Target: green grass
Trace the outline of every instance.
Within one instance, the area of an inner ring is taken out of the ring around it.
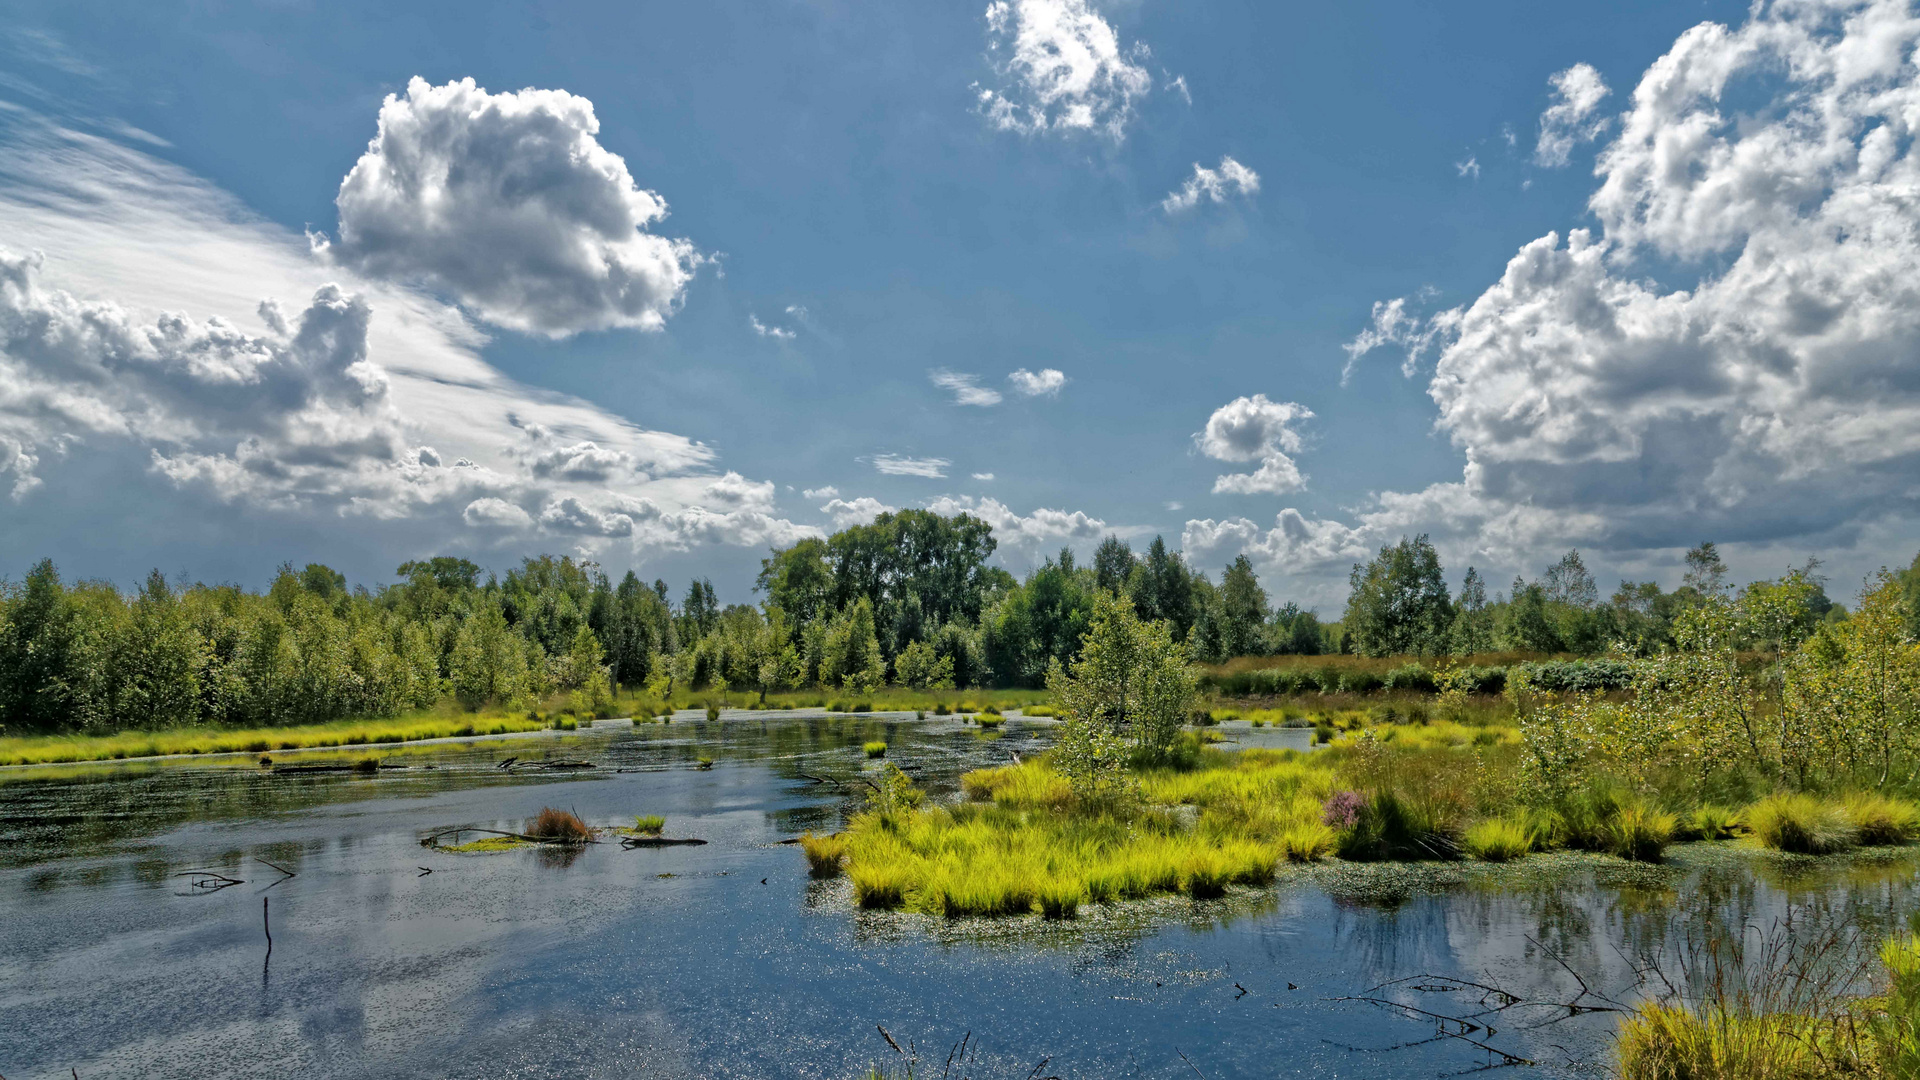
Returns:
[[[658,835],[664,830],[665,818],[659,815],[640,815],[635,818],[634,832],[645,835]]]
[[[1744,818],[1755,839],[1764,846],[1785,852],[1817,855],[1841,851],[1857,845],[1859,832],[1844,806],[1828,802],[1807,794],[1777,794],[1761,800],[1747,809]]]
[[[809,832],[801,836],[800,842],[809,864],[811,875],[817,878],[829,878],[837,876],[841,873],[847,846],[844,834],[818,835]]]
[[[1466,830],[1463,836],[1461,846],[1463,853],[1472,858],[1488,862],[1505,862],[1520,858],[1532,851],[1535,845],[1535,832],[1526,822],[1507,818],[1493,818],[1477,823]]]
[[[884,741],[875,740],[864,743],[863,748],[866,756],[871,759],[884,757],[888,749],[888,744]]]
[[[0,736],[0,765],[42,764],[112,760],[159,756],[228,753],[264,753],[277,750],[386,744],[459,736],[502,734],[546,729],[547,723],[520,716],[451,714],[391,720],[360,720],[271,728],[241,729],[186,728],[147,732],[125,732],[107,735]]]

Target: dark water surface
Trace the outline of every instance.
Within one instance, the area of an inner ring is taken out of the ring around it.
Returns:
[[[940,1076],[952,1045],[970,1032],[968,1058],[950,1077],[1436,1077],[1507,1064],[1508,1058],[1437,1032],[1437,1020],[1347,997],[1377,996],[1452,1017],[1485,1010],[1486,991],[1450,989],[1445,977],[1478,981],[1525,999],[1465,1034],[1531,1064],[1495,1070],[1525,1077],[1601,1075],[1616,1014],[1566,1011],[1584,981],[1596,994],[1632,998],[1639,958],[1671,951],[1713,925],[1843,922],[1873,937],[1906,913],[1916,869],[1905,853],[1799,864],[1692,844],[1655,869],[1578,855],[1530,859],[1518,867],[1284,869],[1278,885],[1205,902],[1176,899],[1087,910],[1074,922],[942,920],[854,911],[845,882],[812,882],[789,836],[839,826],[850,797],[802,775],[850,778],[869,768],[859,744],[877,738],[936,795],[952,793],[959,773],[1045,747],[1051,725],[1011,717],[999,739],[946,719],[735,712],[714,723],[686,714],[669,726],[601,722],[594,730],[378,751],[407,770],[289,777],[238,759],[0,773],[0,1074],[13,1080],[56,1076],[229,1077],[856,1077],[870,1064],[904,1067],[875,1026],[920,1055],[919,1076]],[[460,855],[422,848],[422,835],[462,823],[512,829],[548,804],[608,827],[663,813],[668,835],[706,838],[706,847]],[[596,768],[568,774],[501,773],[506,757],[593,760]],[[244,884],[208,892],[180,873],[209,867]],[[1237,732],[1275,746],[1308,733]],[[343,758],[278,754],[284,764]]]

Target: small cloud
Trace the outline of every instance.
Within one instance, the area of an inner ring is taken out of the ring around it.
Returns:
[[[945,469],[952,464],[949,459],[933,458],[920,459],[891,454],[881,454],[872,458],[871,463],[877,471],[885,475],[912,476],[928,478],[945,478]]]
[[[1178,501],[1169,501],[1164,504],[1168,512],[1177,512],[1183,510],[1183,504]]]
[[[1595,115],[1602,101],[1611,93],[1597,69],[1588,64],[1580,63],[1549,77],[1552,102],[1540,117],[1540,132],[1533,161],[1542,166],[1552,168],[1566,166],[1576,145],[1597,139],[1611,123],[1611,117]]]
[[[1192,106],[1192,97],[1185,79],[1183,75],[1170,78],[1167,84],[1168,93],[1178,94],[1188,106]],[[1163,75],[1168,74],[1163,68]]]
[[[1454,166],[1461,178],[1471,177],[1477,180],[1482,172],[1476,156],[1471,156],[1464,161],[1455,162]]]
[[[1500,133],[1502,139],[1509,148],[1513,148],[1517,146],[1517,134],[1510,123],[1502,123]]]
[[[880,514],[897,512],[897,508],[870,497],[861,497],[851,500],[834,499],[820,507],[821,512],[829,515],[836,530],[856,525],[871,524]]]
[[[1229,156],[1223,156],[1216,169],[1208,169],[1194,162],[1194,174],[1186,180],[1181,189],[1171,193],[1162,200],[1162,208],[1168,215],[1192,209],[1204,200],[1221,203],[1233,196],[1251,197],[1259,192],[1260,182],[1258,174]]]
[[[995,474],[991,472],[977,472],[972,474],[972,479],[984,482],[989,482],[995,480]]]
[[[796,332],[790,329],[763,324],[754,314],[749,314],[749,325],[758,336],[769,337],[779,340],[791,340],[796,336]]]
[[[934,385],[954,394],[954,405],[990,407],[1000,404],[1003,398],[999,392],[978,385],[978,376],[972,374],[955,372],[944,369],[936,369],[929,372],[929,378]]]
[[[836,486],[829,485],[817,488],[805,489],[802,494],[807,500],[832,499],[839,497],[840,493]]]
[[[1047,396],[1057,396],[1058,392],[1069,381],[1063,372],[1056,369],[1046,368],[1036,373],[1023,368],[1010,373],[1008,378],[1016,391],[1028,397]]]

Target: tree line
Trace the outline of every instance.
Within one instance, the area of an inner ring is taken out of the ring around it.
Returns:
[[[631,570],[616,584],[592,562],[542,555],[498,576],[463,558],[439,557],[403,563],[390,584],[355,588],[326,565],[282,566],[266,590],[170,582],[157,571],[131,593],[100,581],[65,582],[47,559],[16,582],[0,582],[0,729],[11,733],[209,725],[256,726],[392,716],[452,699],[465,709],[548,705],[603,713],[621,689],[662,701],[682,692],[765,692],[813,687],[860,694],[889,684],[921,689],[1042,686],[1054,665],[1074,662],[1104,598],[1122,600],[1203,663],[1252,654],[1443,654],[1498,650],[1593,653],[1624,641],[1643,655],[1671,647],[1677,616],[1725,590],[1725,568],[1710,543],[1689,554],[1687,580],[1673,592],[1627,581],[1605,602],[1577,552],[1490,600],[1475,569],[1452,594],[1428,538],[1405,539],[1354,569],[1344,618],[1328,624],[1294,603],[1273,603],[1244,555],[1213,580],[1156,537],[1142,554],[1110,535],[1083,564],[1066,548],[1020,579],[989,562],[997,546],[990,526],[976,517],[906,510],[769,553],[754,583],[759,603],[721,605],[710,580],[695,579],[675,603],[665,581],[644,582]],[[1796,628],[1846,615],[1826,598],[1812,564],[1775,582],[1755,582],[1740,593],[1790,596]],[[1907,571],[1902,588],[1920,588],[1920,572]]]

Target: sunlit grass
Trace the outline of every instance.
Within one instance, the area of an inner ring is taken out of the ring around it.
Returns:
[[[176,755],[198,755],[383,744],[459,736],[503,734],[546,729],[549,723],[520,716],[477,716],[455,714],[407,719],[340,721],[322,724],[250,729],[187,728],[147,732],[125,732],[109,735],[61,735],[0,737],[0,765],[64,763]]]

